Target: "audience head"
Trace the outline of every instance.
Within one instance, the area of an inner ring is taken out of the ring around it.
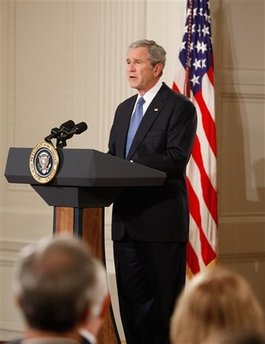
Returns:
[[[107,293],[107,285],[105,271],[101,263],[94,258],[86,245],[79,240],[71,237],[58,236],[49,239],[45,239],[33,244],[26,246],[21,252],[15,266],[14,283],[14,290],[16,298],[29,327],[43,331],[62,333],[82,325],[86,321],[94,318],[99,314],[103,301]]]
[[[216,267],[200,273],[193,277],[191,281],[182,293],[176,305],[174,313],[171,320],[171,340],[173,344],[186,343],[193,344],[203,343],[211,336],[228,329],[236,331],[242,331],[240,330],[263,332],[264,328],[264,317],[262,309],[246,280],[237,273],[221,267]]]

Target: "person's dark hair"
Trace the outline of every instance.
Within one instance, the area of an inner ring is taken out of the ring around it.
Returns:
[[[148,50],[149,56],[150,62],[151,60],[151,65],[154,67],[156,64],[161,63],[164,68],[166,61],[166,52],[163,47],[159,45],[153,40],[142,39],[134,42],[129,45],[129,49],[137,48],[140,47],[144,47]]]
[[[87,308],[92,303],[95,297],[98,280],[97,273],[98,263],[91,254],[87,246],[77,239],[70,237],[59,237],[46,240],[44,240],[28,246],[23,249],[15,266],[14,285],[14,292],[21,306],[24,315],[29,325],[34,328],[46,331],[59,332],[64,332],[70,329],[83,318]]]

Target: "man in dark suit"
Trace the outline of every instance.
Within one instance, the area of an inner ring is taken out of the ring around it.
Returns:
[[[14,290],[16,301],[26,321],[25,335],[23,339],[11,342],[26,344],[36,343],[47,344],[59,343],[70,344],[95,344],[97,334],[102,324],[109,297],[105,270],[102,264],[92,256],[87,246],[79,240],[71,237],[62,237],[58,237],[42,240],[23,249],[16,263],[14,278]]]
[[[130,86],[138,91],[138,94],[124,101],[117,108],[109,139],[109,153],[118,157],[127,159],[133,162],[166,172],[168,178],[162,187],[144,187],[131,189],[123,193],[113,206],[112,229],[112,238],[114,242],[114,256],[120,311],[127,344],[169,344],[169,322],[176,299],[185,284],[186,253],[189,219],[185,178],[185,170],[190,156],[196,129],[197,121],[195,108],[189,99],[172,91],[168,86],[160,81],[165,63],[166,51],[154,41],[143,40],[132,43],[129,47],[127,57],[127,75]],[[134,137],[131,133],[134,119],[140,111],[142,119]],[[138,99],[143,97],[143,104],[138,112]]]

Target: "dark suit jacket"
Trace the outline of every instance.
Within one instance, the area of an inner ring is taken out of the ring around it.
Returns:
[[[186,165],[189,159],[196,130],[197,120],[195,108],[190,100],[183,96],[173,91],[164,83],[158,93],[152,101],[145,114],[136,134],[127,158],[137,163],[144,165],[166,172],[168,178],[162,187],[143,187],[130,189],[124,192],[120,198],[113,205],[112,240],[120,240],[126,230],[132,239],[144,241],[186,241],[188,237],[188,224],[189,220],[185,176]],[[137,97],[137,94],[121,103],[117,108],[109,140],[109,153],[124,159],[127,133],[131,116]]]

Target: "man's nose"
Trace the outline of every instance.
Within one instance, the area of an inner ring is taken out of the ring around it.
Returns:
[[[134,71],[135,69],[135,64],[132,63],[128,65],[128,71]]]

